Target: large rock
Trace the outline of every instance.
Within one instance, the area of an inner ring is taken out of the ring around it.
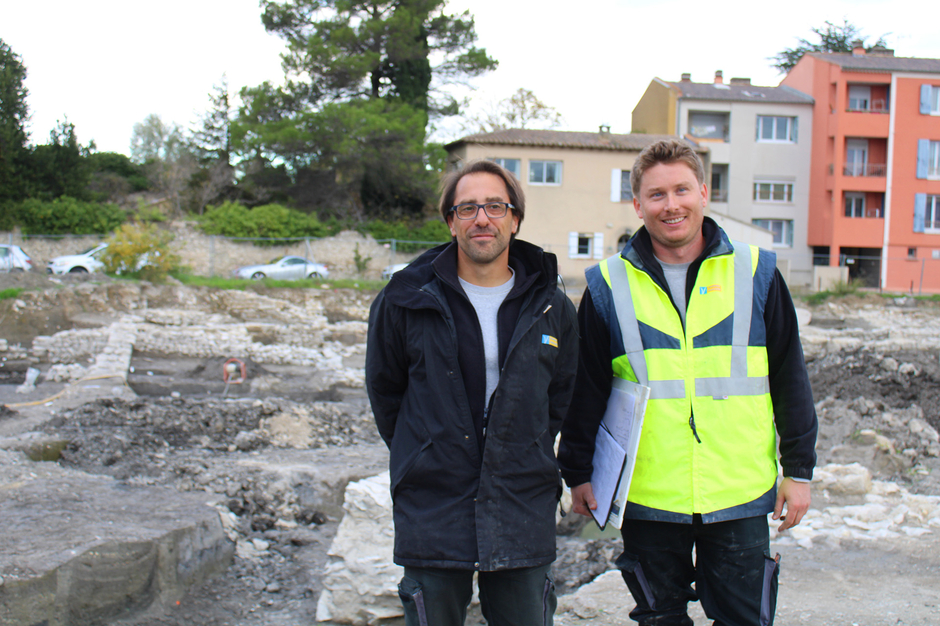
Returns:
[[[111,619],[144,610],[154,603],[169,603],[182,597],[187,589],[223,571],[233,559],[234,545],[225,535],[218,512],[207,504],[207,494],[184,494],[168,489],[128,485],[103,476],[93,476],[61,468],[53,463],[36,463],[15,452],[0,450],[0,514],[4,527],[0,540],[0,624],[11,626],[43,624],[66,626],[106,623]]]
[[[403,568],[393,564],[394,531],[390,491],[389,472],[348,484],[343,508],[346,512],[328,554],[331,559],[324,578],[324,589],[318,601],[316,621],[360,625],[373,625],[384,619],[403,616],[403,611],[397,592],[397,585],[403,574]]]

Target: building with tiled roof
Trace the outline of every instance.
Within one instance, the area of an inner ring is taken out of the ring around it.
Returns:
[[[813,272],[812,249],[806,244],[808,216],[810,139],[808,129],[812,125],[813,97],[787,86],[774,87],[752,85],[749,78],[733,78],[726,84],[719,70],[711,83],[692,82],[690,74],[683,74],[680,81],[672,82],[654,78],[633,110],[632,124],[635,131],[679,135],[709,149],[712,171],[708,183],[712,213],[772,231],[773,236],[771,246],[777,254],[779,269],[792,285],[811,285]]]
[[[556,254],[560,273],[570,284],[582,281],[584,270],[618,251],[626,241],[642,224],[633,206],[633,191],[630,186],[630,172],[635,158],[643,148],[670,135],[662,134],[613,134],[605,125],[596,132],[577,132],[546,130],[512,129],[469,135],[446,145],[450,167],[457,168],[463,162],[476,159],[491,159],[506,167],[519,178],[526,197],[526,216],[520,230],[520,237]],[[742,226],[744,231],[738,238],[748,239],[755,233],[765,241],[771,240],[765,231],[729,222],[726,229]],[[689,142],[703,157],[708,169],[708,149]]]
[[[808,244],[813,247],[816,264],[848,267],[850,276],[871,287],[927,293],[940,293],[940,59],[895,57],[893,50],[878,48],[866,52],[859,41],[854,52],[850,53],[806,53],[780,84],[813,97],[812,156],[810,183]]]

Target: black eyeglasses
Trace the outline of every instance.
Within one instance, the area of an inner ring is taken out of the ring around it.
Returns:
[[[450,212],[454,212],[459,219],[466,220],[476,219],[479,209],[483,209],[487,217],[495,219],[505,217],[509,209],[515,209],[514,205],[504,202],[489,202],[484,204],[472,203],[465,203],[451,207]]]

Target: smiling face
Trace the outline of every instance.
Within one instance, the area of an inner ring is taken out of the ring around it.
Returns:
[[[643,221],[650,235],[656,256],[669,263],[684,263],[694,260],[704,248],[702,228],[707,192],[706,185],[698,181],[692,169],[683,162],[654,164],[644,172],[638,195],[634,197],[634,206],[637,214]]]
[[[518,230],[519,219],[511,210],[502,218],[489,218],[481,208],[474,219],[466,220],[458,219],[453,212],[448,214],[447,221],[452,235],[456,238],[458,246],[458,273],[463,277],[466,270],[477,272],[493,268],[508,272],[508,250],[512,234]],[[508,191],[505,183],[498,175],[483,172],[478,172],[463,176],[456,185],[454,200],[455,205],[465,203],[510,202]]]

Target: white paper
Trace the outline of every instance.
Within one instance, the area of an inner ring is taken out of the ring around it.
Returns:
[[[607,523],[610,515],[612,505],[623,470],[626,457],[626,452],[602,424],[596,438],[591,484],[597,508],[590,512],[599,526],[603,530]]]
[[[642,428],[643,420],[650,391],[649,387],[614,377],[611,393],[599,433],[606,428],[625,451],[626,457],[612,504],[608,522],[613,523],[616,528],[622,528],[623,512],[626,505],[635,464]]]

